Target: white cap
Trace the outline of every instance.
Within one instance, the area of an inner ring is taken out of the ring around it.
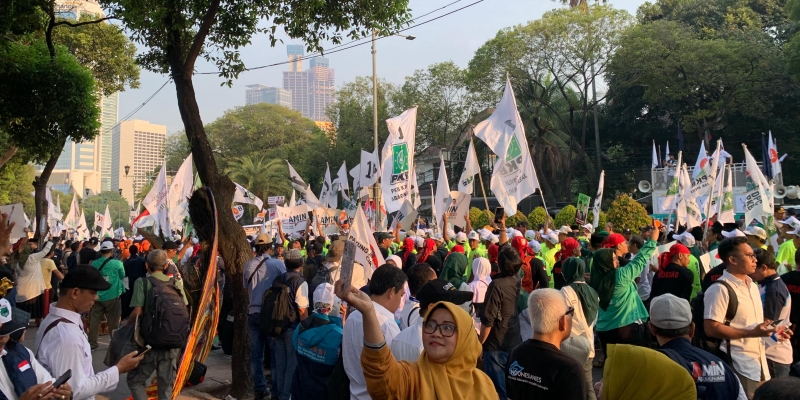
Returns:
[[[12,320],[12,308],[9,302],[5,299],[0,299],[0,324],[4,324]]]
[[[324,303],[328,304],[333,305],[335,297],[334,292],[334,286],[328,283],[321,283],[316,288],[313,293],[313,297],[316,303]]]
[[[197,237],[193,237],[192,240],[193,244],[197,244],[199,243],[199,239]]]
[[[499,243],[499,238],[498,236],[493,234],[492,236],[491,234],[491,241],[494,245],[495,244]]]
[[[182,238],[183,237],[179,234],[175,234],[174,236],[174,240],[181,240]]]
[[[673,239],[677,240],[683,244],[687,247],[694,247],[696,244],[696,240],[693,235],[689,231],[685,231],[685,232],[681,234],[673,235]]]
[[[454,238],[456,235],[454,230],[452,229],[448,229],[447,232],[447,236],[450,238]]]
[[[492,232],[486,229],[482,229],[480,232],[480,239],[485,241],[489,241],[491,240]]]
[[[386,258],[386,261],[393,261],[395,264],[395,266],[401,269],[403,265],[402,260],[399,256],[395,255],[391,255]]]
[[[560,228],[559,227],[558,233],[567,235],[568,234],[572,233],[572,229],[568,226],[565,225]]]
[[[509,236],[513,234],[514,231],[517,231],[513,228],[509,228],[511,227],[507,228],[506,227],[506,232]]]
[[[590,233],[594,233],[594,228],[592,224],[590,223],[588,223],[584,225],[583,224],[582,228],[589,231]]]
[[[468,239],[471,240],[480,240],[480,235],[475,231],[471,231],[468,236]]]
[[[418,237],[414,239],[415,245],[415,247],[420,248],[424,247],[424,242],[425,242],[424,238],[420,237]]]
[[[467,235],[463,232],[459,232],[456,236],[455,240],[456,240],[457,243],[462,243],[460,244],[466,243],[467,239]]]
[[[529,248],[533,251],[533,252],[538,254],[541,250],[541,245],[538,241],[534,240],[530,240],[528,243]]]
[[[744,231],[745,235],[754,236],[758,237],[763,240],[767,240],[767,234],[765,230],[764,229],[757,226],[750,226]]]
[[[796,217],[792,216],[783,221],[780,222],[783,224],[787,224],[793,228],[795,229],[800,228],[800,221]]]
[[[536,236],[536,232],[532,230],[529,230],[525,232],[524,236],[528,241],[532,241],[534,240]]]
[[[113,250],[114,248],[113,242],[109,241],[105,241],[101,243],[100,249],[101,251],[108,250]]]
[[[518,236],[521,237],[524,235],[520,232],[521,231],[515,230],[510,234],[511,238],[518,237]]]
[[[746,236],[743,232],[738,229],[734,230],[730,232],[724,231],[723,230],[722,235],[727,238],[740,237],[746,237]]]
[[[443,242],[444,240],[443,235],[441,234],[436,234],[434,238],[437,242]]]
[[[553,232],[552,231],[545,235],[545,239],[549,242],[553,244],[555,244],[559,243],[558,233]]]

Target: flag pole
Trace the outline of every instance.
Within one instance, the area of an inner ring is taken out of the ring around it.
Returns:
[[[439,228],[439,224],[438,217],[436,214],[435,205],[435,195],[432,183],[430,184],[429,184],[431,191],[431,207],[432,215],[434,216],[433,221],[434,219],[434,225],[436,228],[435,233],[440,233],[438,232]]]
[[[484,184],[482,178],[482,174],[480,166],[479,165],[478,171],[479,179],[486,209],[487,212],[490,212]],[[470,143],[474,152],[474,144],[473,142],[474,130],[472,130],[472,134],[470,136]]]

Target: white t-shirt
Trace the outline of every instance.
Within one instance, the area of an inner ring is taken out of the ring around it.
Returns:
[[[400,329],[403,330],[407,329],[410,326],[414,326],[417,321],[422,319],[419,313],[419,302],[410,298],[402,307],[399,318],[400,325]]]
[[[343,362],[346,373],[350,381],[350,386],[351,400],[367,400],[371,398],[368,393],[361,363],[361,354],[364,346],[363,329],[363,316],[359,311],[355,311],[348,317],[343,329],[342,348]],[[379,304],[373,301],[373,304],[380,327],[386,341],[386,345],[390,346],[392,341],[400,332],[399,326],[394,319],[394,314]]]
[[[398,362],[403,361],[414,362],[418,360],[420,355],[424,349],[422,338],[422,318],[418,318],[413,325],[401,331],[392,341],[390,348],[395,358]]]
[[[308,308],[309,306],[308,284],[304,281],[298,288],[295,297],[295,302],[299,308]]]

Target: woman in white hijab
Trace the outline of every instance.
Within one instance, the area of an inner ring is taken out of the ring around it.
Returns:
[[[486,292],[491,281],[490,275],[491,271],[491,262],[486,258],[481,257],[479,258],[475,258],[472,263],[472,280],[469,284],[470,289],[473,293],[473,299],[474,313],[473,317],[476,330],[480,332],[481,323],[479,317],[483,311],[483,305]]]

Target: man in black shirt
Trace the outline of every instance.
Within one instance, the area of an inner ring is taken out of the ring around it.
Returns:
[[[95,249],[98,243],[98,238],[93,238],[90,240],[85,241],[82,248],[79,253],[80,260],[80,264],[90,264],[99,257],[98,253]]]
[[[120,297],[122,302],[121,305],[121,317],[124,321],[129,316],[133,309],[130,305],[133,293],[133,284],[140,278],[145,277],[148,271],[147,270],[145,259],[140,256],[139,254],[137,245],[132,245],[129,247],[130,257],[123,262],[123,266],[125,271],[125,276],[129,284],[129,290],[126,290]]]
[[[652,299],[650,311],[650,320],[649,325],[660,346],[660,351],[687,370],[696,382],[698,397],[710,400],[744,399],[746,396],[733,370],[719,358],[699,348],[692,346],[690,341],[695,329],[689,302],[669,293]]]
[[[561,352],[560,348],[563,341],[570,337],[574,310],[568,306],[564,294],[554,289],[545,288],[532,291],[528,299],[528,310],[533,330],[533,338],[524,342],[511,351],[506,368],[506,387],[508,398],[516,400],[525,399],[545,400],[550,399],[564,400],[573,399],[585,399],[589,389],[586,382],[583,366],[570,356]]]
[[[791,324],[791,329],[796,332],[800,326],[800,271],[794,270],[782,275],[781,274],[781,279],[788,289],[793,307],[791,308],[789,320]],[[800,362],[800,334],[795,334],[790,340],[793,350],[793,363],[797,363]],[[800,252],[795,252],[795,262],[800,261]]]
[[[650,297],[654,298],[663,294],[669,293],[690,301],[694,280],[694,276],[691,270],[687,268],[690,261],[690,252],[688,248],[682,244],[676,243],[670,248],[669,252],[661,255],[662,261],[658,271],[654,276]]]

